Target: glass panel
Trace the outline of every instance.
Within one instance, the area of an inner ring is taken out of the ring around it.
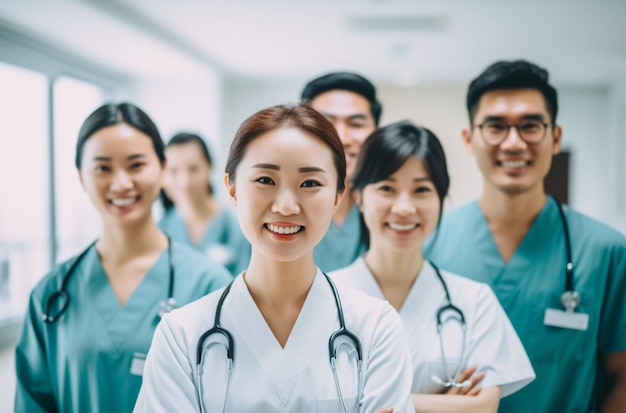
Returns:
[[[100,234],[100,217],[90,202],[86,194],[81,187],[77,171],[75,167],[75,147],[79,130],[86,117],[102,103],[102,90],[95,85],[67,77],[60,77],[54,82],[53,91],[54,123],[55,177],[56,198],[57,262],[60,262],[78,253]]]
[[[0,204],[0,320],[23,314],[31,288],[49,269],[49,247],[48,118],[48,86],[46,77],[42,74],[0,62],[0,196],[2,200]]]

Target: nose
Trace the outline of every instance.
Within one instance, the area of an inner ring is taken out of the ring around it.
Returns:
[[[132,180],[126,171],[122,170],[114,175],[113,181],[111,185],[111,190],[118,192],[123,192],[133,188],[133,184]]]
[[[338,135],[340,138],[341,142],[345,145],[350,143],[349,134],[348,135],[347,125],[343,122],[334,122],[334,126]]]
[[[289,189],[283,189],[278,192],[272,204],[271,209],[272,212],[283,216],[287,216],[296,215],[300,213],[300,208],[297,196]]]
[[[415,203],[414,202],[409,194],[404,192],[399,194],[394,201],[391,210],[392,213],[401,216],[407,216],[415,213],[416,211]]]
[[[517,128],[513,126],[511,126],[508,131],[507,135],[504,140],[500,145],[502,149],[522,149],[526,148],[527,144],[521,137]]]

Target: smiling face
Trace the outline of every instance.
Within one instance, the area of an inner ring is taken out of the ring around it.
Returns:
[[[225,180],[230,195],[235,205],[242,230],[252,246],[253,254],[260,254],[278,262],[292,262],[312,253],[313,248],[323,237],[329,226],[340,196],[337,192],[338,175],[333,160],[333,153],[322,141],[309,133],[292,127],[280,127],[253,139],[247,146],[240,163],[236,166],[236,182],[230,182],[227,174]]]
[[[404,252],[421,251],[422,245],[424,241],[436,227],[440,211],[440,201],[435,187],[421,161],[415,156],[411,156],[398,170],[386,179],[365,186],[362,192],[356,194],[356,198],[363,216],[366,225],[370,233],[370,250],[376,249],[393,252]]]
[[[356,93],[344,90],[332,90],[322,93],[314,98],[311,103],[314,108],[325,116],[334,126],[343,144],[346,157],[346,165],[347,169],[346,174],[349,182],[355,170],[356,162],[358,156],[362,145],[365,140],[376,128],[369,101],[364,97]]]
[[[81,183],[94,205],[102,215],[105,222],[128,224],[151,218],[151,206],[158,196],[162,185],[163,168],[157,156],[151,139],[142,132],[125,123],[120,123],[97,130],[88,138],[83,147],[81,167],[79,173]]]
[[[165,177],[165,188],[168,195],[173,199],[175,203],[200,199],[209,195],[208,190],[208,184],[211,171],[211,166],[201,153],[201,149],[197,143],[193,142],[179,144],[168,146],[166,150],[167,165]]]
[[[508,194],[519,194],[531,191],[543,192],[543,181],[550,168],[552,156],[559,153],[562,133],[560,126],[553,126],[543,95],[536,89],[517,89],[515,90],[497,90],[485,93],[480,99],[474,119],[472,130],[463,130],[463,136],[466,146],[476,157],[478,165],[484,177],[487,190],[493,189]],[[477,126],[488,120],[496,120],[515,125],[526,120],[540,120],[548,125],[545,138],[540,143],[530,144],[523,141],[515,128],[510,128],[508,136],[498,145],[493,146],[485,143]]]

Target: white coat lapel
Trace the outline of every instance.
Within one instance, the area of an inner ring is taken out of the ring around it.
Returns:
[[[232,323],[233,329],[241,336],[243,343],[256,359],[266,373],[281,402],[285,405],[297,380],[298,372],[283,349],[274,336],[251,296],[242,277],[236,277],[231,293],[238,302],[238,307],[242,309],[235,314],[226,317],[225,325]],[[235,353],[246,350],[238,350],[236,344]]]
[[[304,370],[310,359],[309,355],[314,350],[328,352],[327,342],[330,337],[325,332],[340,328],[337,322],[337,311],[331,288],[323,274],[318,270],[311,288],[285,347],[286,352],[300,373]],[[334,329],[332,324],[337,324]]]

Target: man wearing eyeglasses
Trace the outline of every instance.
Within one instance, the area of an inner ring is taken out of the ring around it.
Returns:
[[[490,284],[507,312],[528,353],[536,373],[536,380],[520,391],[502,400],[499,411],[509,413],[596,412],[626,412],[626,239],[616,231],[567,207],[561,208],[555,199],[546,195],[543,182],[550,168],[552,157],[560,151],[563,130],[556,122],[558,107],[557,92],[548,82],[548,71],[526,61],[501,62],[490,66],[470,83],[467,98],[470,126],[461,132],[465,146],[475,157],[484,179],[482,195],[479,200],[460,207],[446,214],[428,252],[429,258],[442,268]]]

